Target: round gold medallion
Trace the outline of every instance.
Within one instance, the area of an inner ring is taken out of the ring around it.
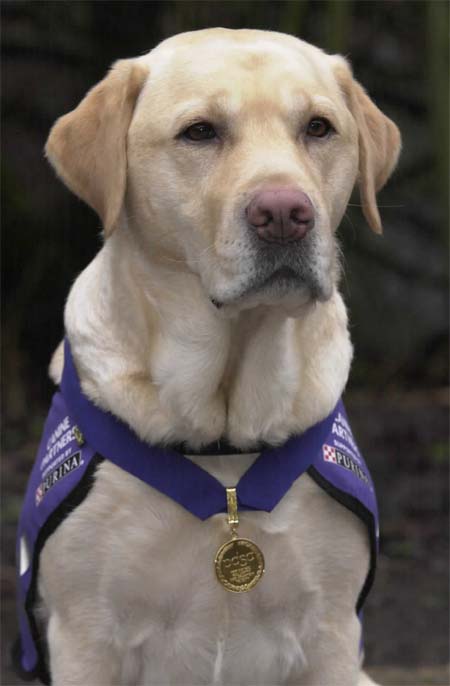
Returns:
[[[235,593],[246,592],[252,589],[261,579],[265,569],[265,564],[263,555],[259,548],[251,540],[244,538],[235,538],[221,545],[216,555],[215,562],[216,575],[219,581],[227,590]]]

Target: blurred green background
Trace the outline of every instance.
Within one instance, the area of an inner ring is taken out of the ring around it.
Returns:
[[[49,128],[57,117],[73,108],[116,58],[141,55],[161,40],[177,32],[213,26],[261,28],[288,32],[350,59],[355,74],[379,107],[400,125],[404,147],[399,167],[379,199],[385,231],[383,238],[373,235],[364,223],[356,193],[339,230],[345,260],[342,289],[349,308],[355,359],[346,399],[356,433],[378,484],[383,533],[378,580],[367,609],[366,650],[368,662],[390,683],[448,683],[443,671],[448,659],[448,596],[447,573],[448,539],[448,149],[448,2],[374,1],[114,2],[2,1],[3,90],[2,183],[3,266],[3,507],[3,618],[9,643],[13,630],[13,537],[20,500],[52,389],[45,374],[50,356],[63,334],[63,305],[72,282],[101,246],[99,219],[58,182],[42,153]],[[6,662],[6,679],[14,683]]]

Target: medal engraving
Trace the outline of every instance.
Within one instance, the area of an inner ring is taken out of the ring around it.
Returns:
[[[258,547],[251,541],[245,538],[236,538],[227,542],[220,547],[216,555],[215,562],[216,575],[221,584],[229,591],[237,593],[246,592],[255,587],[262,577],[265,568],[264,557]]]
[[[236,488],[226,488],[228,518],[232,539],[221,546],[218,551],[215,558],[215,568],[217,577],[220,583],[229,591],[237,593],[249,591],[260,581],[265,569],[264,558],[259,548],[249,539],[238,537],[236,530],[239,524],[238,506]]]

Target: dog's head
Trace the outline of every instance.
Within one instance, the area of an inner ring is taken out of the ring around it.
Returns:
[[[150,260],[178,260],[200,277],[205,293],[214,303],[240,309],[260,305],[283,305],[293,310],[314,299],[325,300],[332,294],[338,275],[334,233],[341,220],[354,185],[358,182],[365,216],[373,231],[382,232],[375,194],[383,186],[396,163],[400,147],[399,129],[378,109],[355,80],[345,59],[330,55],[294,37],[264,31],[212,29],[179,35],[167,40],[144,57],[117,62],[104,80],[92,89],[76,109],[58,120],[51,132],[46,149],[49,159],[68,186],[100,214],[107,238],[118,225],[132,235]]]

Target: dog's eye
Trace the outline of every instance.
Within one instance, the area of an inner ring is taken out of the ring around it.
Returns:
[[[207,122],[199,122],[188,127],[183,133],[183,137],[189,140],[194,141],[199,141],[210,140],[216,138],[217,136],[216,132],[212,125]]]
[[[329,133],[334,130],[332,126],[329,121],[325,118],[317,117],[310,120],[307,129],[307,135],[312,137],[323,138]]]

